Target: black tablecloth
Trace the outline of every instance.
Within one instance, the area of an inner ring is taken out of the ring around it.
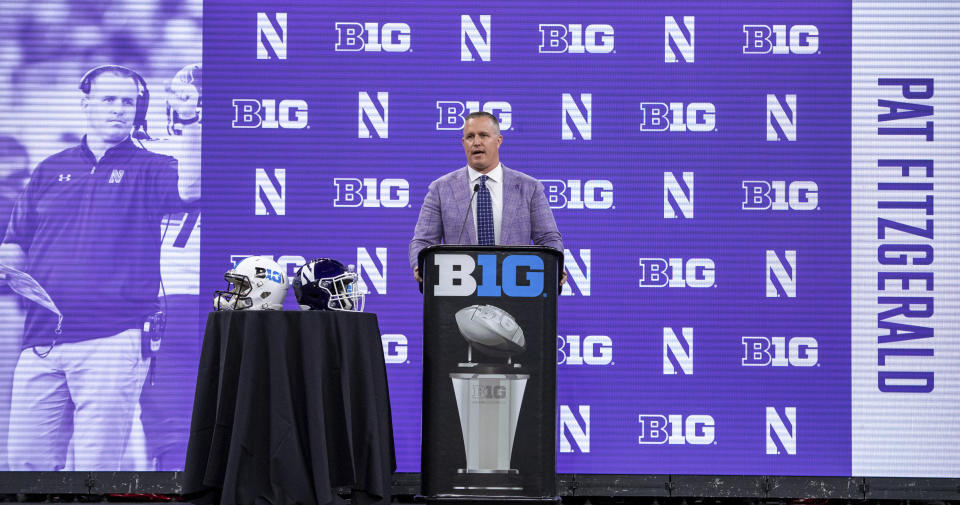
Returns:
[[[390,503],[391,473],[396,468],[390,408],[382,347],[375,314],[338,312],[240,311],[209,313],[199,369],[183,489],[193,502],[217,502],[225,504],[324,504],[341,502],[334,488],[345,486],[352,488],[352,504]]]

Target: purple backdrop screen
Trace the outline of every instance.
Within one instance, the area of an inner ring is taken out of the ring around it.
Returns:
[[[469,112],[489,111],[501,120],[503,164],[541,180],[563,238],[568,281],[559,300],[557,449],[559,473],[882,476],[958,477],[960,424],[954,417],[960,395],[960,297],[954,288],[960,280],[960,159],[957,6],[948,3],[754,2],[591,2],[587,3],[491,2],[476,7],[429,1],[332,5],[309,2],[205,2],[203,9],[202,128],[202,197],[198,208],[162,221],[164,286],[184,278],[183,299],[161,293],[182,316],[175,330],[191,343],[172,359],[185,369],[156,368],[168,377],[142,406],[141,453],[125,458],[122,469],[177,469],[186,439],[185,427],[155,431],[157,409],[187,415],[193,385],[201,319],[226,270],[252,255],[269,255],[292,275],[305,260],[328,256],[356,266],[384,338],[399,472],[419,472],[423,301],[410,271],[407,250],[429,182],[466,164],[459,132]],[[141,13],[166,25],[138,28],[173,40],[166,49],[98,58],[63,57],[57,89],[74,90],[80,74],[102,60],[150,69],[147,81],[156,96],[178,67],[196,61],[179,56],[177,47],[199,47],[199,41],[183,35],[184,18],[199,27],[199,13],[174,1],[173,14]],[[71,143],[30,140],[31,166]],[[20,349],[12,344],[3,366],[8,388]],[[25,137],[42,130],[7,122],[5,129]],[[163,98],[156,98],[148,116],[164,124]],[[185,159],[195,155],[153,144],[144,147]],[[11,110],[29,110],[13,95]],[[75,146],[83,128],[69,128]],[[297,309],[292,290],[285,307]],[[199,243],[199,209],[205,230]]]

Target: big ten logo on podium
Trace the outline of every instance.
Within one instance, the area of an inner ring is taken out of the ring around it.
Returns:
[[[713,103],[705,102],[694,102],[686,104],[682,102],[642,102],[640,106],[642,114],[640,130],[647,132],[662,131],[679,132],[711,132],[716,130],[716,108]]]
[[[686,445],[709,445],[715,443],[715,436],[716,424],[714,418],[710,415],[703,414],[689,415],[674,414],[668,415],[650,415],[640,414],[639,418],[640,430],[638,441],[640,445],[655,444]]]
[[[707,258],[639,258],[640,274],[639,287],[704,288],[714,287],[716,267],[714,260]]]
[[[407,23],[391,22],[385,23],[381,26],[376,22],[336,22],[335,26],[337,33],[337,41],[335,45],[335,52],[380,52],[397,53],[411,51],[411,32],[410,27]]]
[[[475,257],[468,254],[436,254],[434,258],[434,266],[438,267],[438,273],[434,287],[434,296],[464,296],[497,297],[501,296],[516,297],[536,297],[545,295],[544,262],[539,256],[526,254],[514,254],[503,256],[492,254],[479,254]]]
[[[819,196],[818,186],[815,181],[803,180],[794,181],[776,180],[766,181],[746,180],[741,183],[744,193],[744,197],[741,208],[745,210],[788,210],[803,211],[818,210]]]
[[[232,99],[234,110],[234,119],[232,123],[232,128],[294,129],[303,129],[308,127],[308,105],[305,100],[297,99]]]
[[[784,55],[788,54],[803,55],[817,54],[819,50],[819,31],[816,25],[743,25],[742,29],[745,36],[745,42],[742,50],[743,54],[767,54]]]
[[[404,208],[409,207],[409,183],[406,179],[390,178],[379,180],[375,178],[333,178],[336,194],[333,204],[334,207],[392,208]]]
[[[539,48],[539,53],[598,54],[614,53],[615,39],[615,32],[613,26],[606,24],[539,24],[541,42]]]
[[[437,100],[436,105],[439,115],[435,130],[441,131],[446,130],[462,130],[465,124],[466,115],[479,111],[490,113],[496,117],[501,131],[509,130],[512,126],[512,107],[509,102],[492,100],[484,102],[477,100],[458,101],[444,100]]]

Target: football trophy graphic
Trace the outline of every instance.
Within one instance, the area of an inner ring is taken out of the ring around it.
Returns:
[[[513,362],[513,358],[527,349],[524,333],[514,316],[499,307],[487,304],[468,306],[457,311],[454,316],[459,331],[468,344],[467,360],[457,365],[450,375],[456,399],[464,443],[466,465],[457,472],[464,479],[455,489],[521,490],[518,470],[511,467],[512,452],[523,396],[530,374],[519,364]],[[474,360],[474,349],[482,356],[482,363]],[[505,487],[503,479],[506,475],[510,479]]]
[[[485,354],[501,357],[510,357],[525,350],[525,343],[523,331],[511,315],[498,307],[490,305],[474,305],[458,310],[455,316],[458,327],[464,338],[473,346]]]

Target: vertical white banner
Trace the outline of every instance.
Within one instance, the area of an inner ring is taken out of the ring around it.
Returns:
[[[852,23],[852,471],[853,476],[960,477],[960,242],[960,22],[960,2],[864,1],[853,0]]]

